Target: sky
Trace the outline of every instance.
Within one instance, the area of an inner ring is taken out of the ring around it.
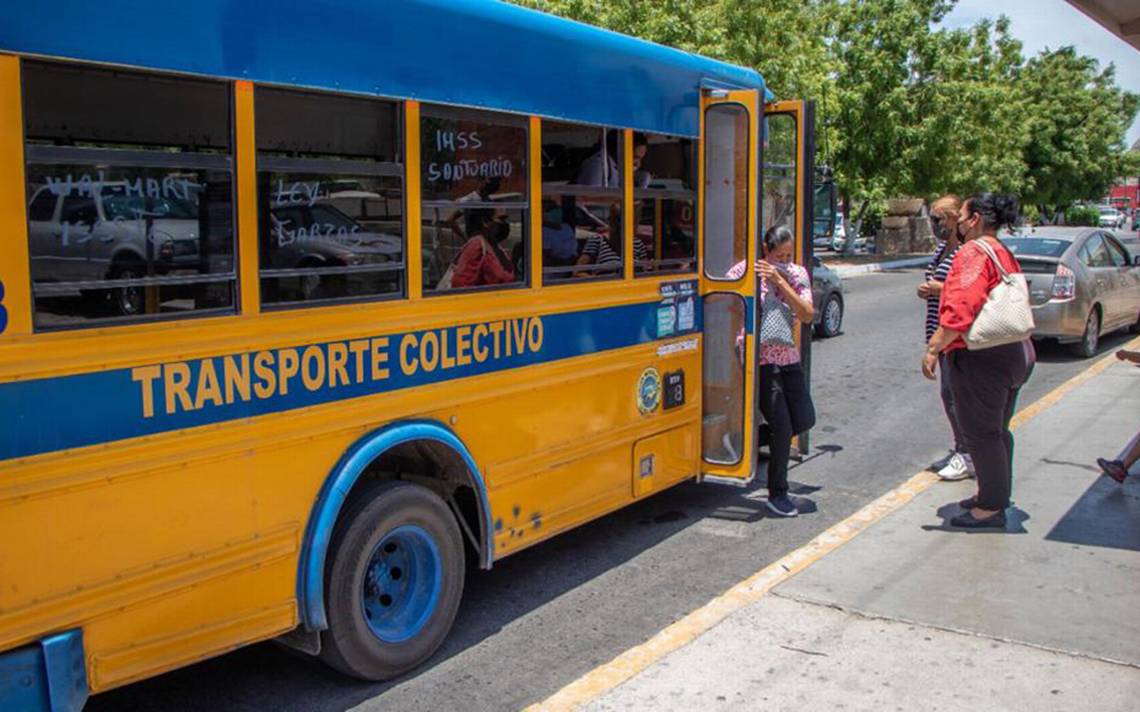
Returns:
[[[1003,14],[1011,20],[1011,33],[1024,44],[1023,52],[1028,58],[1047,48],[1054,49],[1071,44],[1082,54],[1099,59],[1102,67],[1111,62],[1115,64],[1117,85],[1140,94],[1140,52],[1063,0],[959,0],[958,5],[943,23],[952,28],[971,25],[983,18],[996,18]],[[1127,133],[1127,145],[1132,146],[1140,137],[1140,116]]]

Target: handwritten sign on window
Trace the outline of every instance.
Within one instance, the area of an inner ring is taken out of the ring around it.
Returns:
[[[523,127],[480,120],[424,116],[421,128],[422,189],[424,200],[526,200],[526,171],[527,133]]]

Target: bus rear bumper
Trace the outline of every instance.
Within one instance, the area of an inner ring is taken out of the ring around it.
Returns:
[[[44,638],[35,643],[0,654],[0,709],[34,712],[79,712],[88,698],[88,690],[81,629],[75,629]]]

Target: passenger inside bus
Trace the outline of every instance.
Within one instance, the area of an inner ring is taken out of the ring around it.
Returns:
[[[579,169],[575,183],[581,185],[617,187],[623,184],[621,178],[622,172],[619,164],[620,150],[619,144],[622,132],[608,129],[604,143],[600,142],[591,156],[584,160]],[[646,171],[639,170],[648,150],[648,141],[646,135],[636,131],[633,136],[633,162],[635,187],[647,187],[652,176]]]
[[[573,273],[575,277],[606,276],[620,276],[622,264],[622,228],[621,205],[617,201],[610,204],[607,227],[589,237],[577,261],[577,266],[586,268]],[[644,260],[649,256],[642,241],[634,240],[634,260]]]
[[[449,270],[451,278],[449,284],[446,275],[436,289],[459,288],[504,284],[517,281],[516,267],[503,248],[503,244],[510,235],[510,224],[507,212],[481,208],[467,211],[465,233],[469,236],[453,266]]]
[[[575,208],[575,202],[572,196],[563,196],[561,203],[549,197],[543,199],[543,215],[542,244],[544,264],[552,266],[565,266],[574,264],[578,256],[578,245],[573,224],[573,212]]]

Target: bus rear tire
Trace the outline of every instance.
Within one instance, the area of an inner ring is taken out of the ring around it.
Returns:
[[[463,589],[465,568],[463,543],[457,523],[442,499],[427,488],[402,481],[369,482],[350,502],[334,530],[326,572],[326,597],[328,629],[321,633],[321,659],[342,674],[376,682],[398,676],[427,660],[442,643],[453,624]]]

